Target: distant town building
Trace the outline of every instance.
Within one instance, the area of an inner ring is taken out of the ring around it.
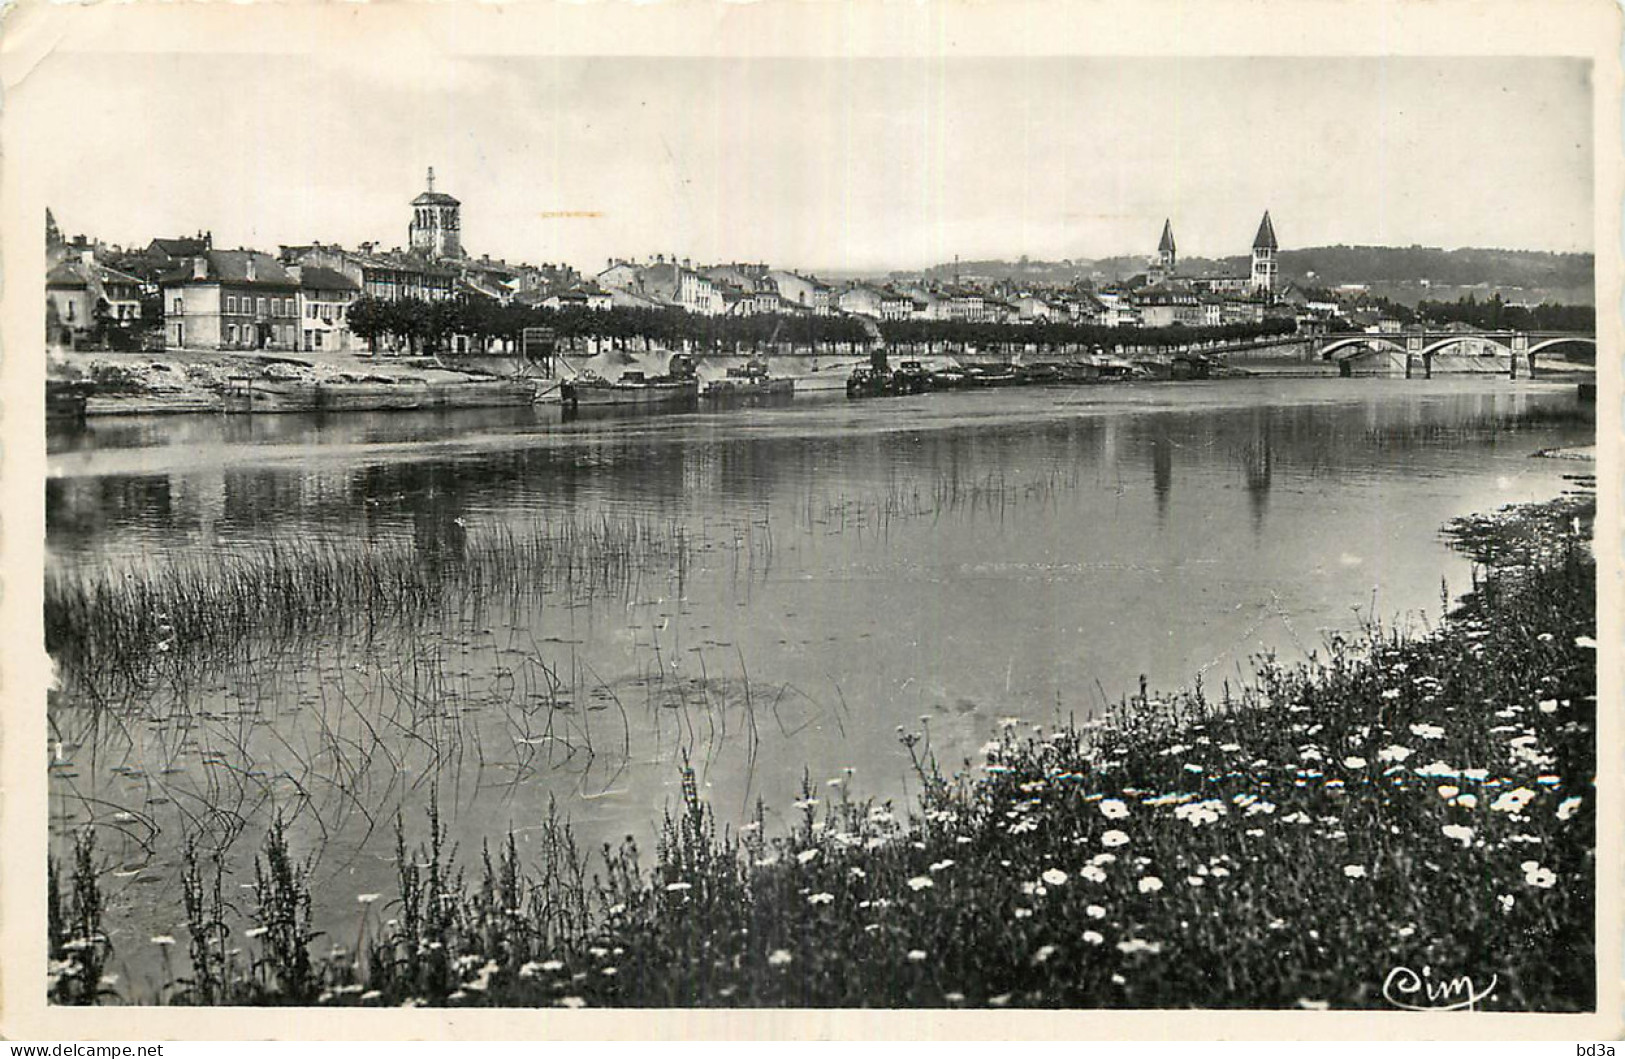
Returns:
[[[1156,258],[1149,264],[1148,282],[1153,285],[1165,283],[1177,273],[1177,250],[1170,219],[1165,219],[1165,224],[1159,242]]]
[[[1252,246],[1251,282],[1254,290],[1268,294],[1276,292],[1278,283],[1278,263],[1276,256],[1278,244],[1269,213],[1266,209]]]
[[[304,246],[285,246],[281,248],[280,259],[286,263],[331,269],[348,277],[365,296],[391,301],[413,298],[430,301],[451,299],[458,289],[459,275],[457,270],[412,254],[405,254],[398,251],[376,252],[366,243],[360,251],[350,251],[339,247],[315,244]]]
[[[462,258],[463,252],[460,235],[460,201],[451,196],[434,190],[434,173],[432,165],[427,172],[427,190],[412,200],[413,215],[409,228],[409,247],[412,252],[437,260]]]
[[[48,315],[57,331],[47,337],[54,344],[71,345],[88,335],[101,324],[123,327],[132,326],[141,319],[141,282],[137,277],[96,262],[93,250],[86,248],[67,256],[47,271],[46,286]]]
[[[358,285],[347,276],[334,270],[318,266],[292,266],[287,270],[299,285],[299,310],[301,334],[300,348],[307,352],[350,352],[354,346],[347,318],[348,307],[359,295]]]
[[[160,283],[165,313],[165,344],[171,349],[232,350],[297,350],[299,342],[300,282],[268,253],[244,249],[226,251],[210,249],[191,258],[183,267],[163,278]]]

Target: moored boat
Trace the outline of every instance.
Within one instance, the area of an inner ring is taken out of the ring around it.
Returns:
[[[724,377],[712,380],[701,391],[705,397],[786,396],[794,394],[795,380],[785,377],[774,378],[769,375],[766,364],[753,359],[743,367],[728,368]]]
[[[617,379],[612,381],[589,371],[562,383],[560,389],[562,402],[568,408],[610,406],[669,405],[693,402],[699,395],[699,382],[695,376],[692,359],[682,354],[672,356],[666,375],[649,378],[642,371],[626,371]]]

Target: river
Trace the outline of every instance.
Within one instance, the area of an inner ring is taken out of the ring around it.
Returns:
[[[313,417],[179,417],[99,422],[48,437],[47,562],[54,568],[131,572],[288,541],[407,547],[425,563],[454,562],[469,538],[543,519],[641,527],[685,541],[684,562],[648,565],[620,580],[557,586],[532,599],[493,598],[363,642],[347,635],[280,645],[267,629],[262,663],[113,710],[61,692],[53,696],[52,841],[91,820],[102,824],[119,963],[132,975],[155,973],[150,934],[182,934],[175,876],[181,835],[229,816],[234,871],[248,873],[254,841],[274,807],[290,814],[301,850],[316,853],[317,926],[353,938],[357,893],[394,892],[393,817],[398,808],[417,835],[431,788],[465,859],[512,827],[523,845],[553,801],[589,849],[628,834],[649,848],[688,759],[723,823],[740,824],[760,797],[772,828],[791,815],[805,777],[822,797],[905,799],[914,781],[899,731],[917,732],[947,768],[973,755],[1006,717],[1046,727],[1150,688],[1235,685],[1260,651],[1297,660],[1373,620],[1422,628],[1471,582],[1468,564],[1439,540],[1450,517],[1557,494],[1577,464],[1529,457],[1541,448],[1592,443],[1594,427],[1558,415],[1576,404],[1572,386],[1490,380],[1286,379],[1007,390],[857,401],[822,397],[734,412],[565,418],[557,408]]]

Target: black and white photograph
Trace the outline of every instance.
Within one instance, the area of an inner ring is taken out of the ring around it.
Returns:
[[[896,38],[842,37],[848,5],[518,5],[169,9],[65,9],[6,33],[7,658],[38,661],[34,677],[6,672],[7,864],[6,995],[57,1028],[130,1010],[299,1007],[402,1035],[466,1008],[542,1012],[562,1032],[592,1009],[1146,1013],[1277,1012],[1310,1037],[1315,1012],[1381,1013],[1389,1029],[1445,1012],[1619,1017],[1618,881],[1598,839],[1618,829],[1617,532],[1618,328],[1617,31],[1607,6],[1568,5],[1608,31],[1518,47],[1410,47],[1369,27],[1298,50],[1259,4],[1204,13],[1222,47],[1125,8],[1080,11],[1091,27],[1137,23],[1126,48],[1044,42],[1025,5],[871,10]],[[571,34],[612,12],[628,36]]]

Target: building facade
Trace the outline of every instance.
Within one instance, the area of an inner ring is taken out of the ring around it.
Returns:
[[[165,277],[160,285],[165,313],[165,342],[167,348],[209,350],[295,350],[299,348],[300,287],[298,281],[268,253],[246,250],[211,250],[191,258],[187,266]]]
[[[351,352],[355,345],[348,325],[347,314],[349,306],[359,295],[358,287],[350,278],[339,272],[317,266],[295,266],[287,270],[299,283],[300,348],[307,352]]]
[[[1251,281],[1254,291],[1272,295],[1279,287],[1279,265],[1277,259],[1278,244],[1269,213],[1266,209],[1262,219],[1252,247]]]

